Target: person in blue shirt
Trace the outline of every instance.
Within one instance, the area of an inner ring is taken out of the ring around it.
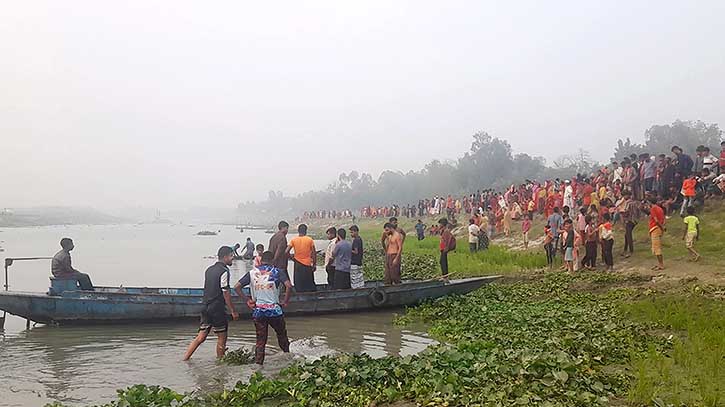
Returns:
[[[350,277],[352,256],[352,244],[346,238],[346,231],[344,228],[340,228],[337,232],[338,240],[332,252],[333,261],[335,270],[335,275],[333,283],[334,289],[351,289],[351,281]]]
[[[271,251],[267,251],[262,254],[262,265],[249,271],[235,284],[234,289],[251,310],[256,332],[255,362],[260,365],[264,364],[266,344],[268,337],[268,330],[271,325],[276,333],[279,346],[285,354],[289,352],[289,341],[283,312],[283,308],[288,305],[292,289],[292,285],[288,278],[286,273],[273,266],[274,255]],[[282,302],[279,301],[280,287],[285,286],[284,298]],[[241,288],[248,285],[250,289],[250,297],[245,295]]]
[[[415,228],[417,235],[418,240],[424,240],[425,236],[426,225],[419,219],[416,225],[415,224]]]

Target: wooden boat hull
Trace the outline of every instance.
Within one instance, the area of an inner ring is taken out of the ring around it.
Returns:
[[[26,292],[0,292],[0,309],[35,322],[47,324],[88,324],[152,322],[171,320],[198,319],[202,306],[202,290],[186,288],[122,288],[98,287],[96,291],[64,291],[60,295]],[[415,305],[423,301],[442,297],[451,294],[465,294],[495,280],[499,276],[491,276],[450,281],[445,284],[439,281],[409,281],[393,286],[385,286],[379,282],[368,282],[364,288],[344,290],[328,290],[326,285],[320,285],[317,292],[293,293],[289,306],[284,310],[286,316],[332,313],[356,312]],[[234,295],[235,307],[243,318],[251,317],[249,309]]]

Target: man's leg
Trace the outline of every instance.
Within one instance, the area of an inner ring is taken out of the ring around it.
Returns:
[[[216,352],[217,358],[221,359],[225,355],[226,349],[227,335],[227,331],[222,331],[224,332],[217,332],[217,341]]]
[[[391,273],[392,263],[391,256],[387,254],[385,255],[384,264],[384,282],[387,286],[388,285],[392,284],[392,278]]]
[[[333,287],[334,286],[334,282],[335,270],[334,266],[330,264],[326,266],[327,279],[327,283],[329,287]]]
[[[79,272],[74,275],[77,280],[81,290],[93,290],[93,285],[90,278],[88,274]]]
[[[210,329],[199,330],[197,337],[192,341],[187,350],[183,358],[184,361],[189,360],[198,347],[205,341],[209,333]]]
[[[265,351],[268,335],[268,325],[269,323],[267,317],[261,317],[257,318],[254,318],[254,322],[256,334],[255,357],[255,363],[261,365],[264,363],[265,355]]]
[[[440,262],[442,274],[443,276],[447,276],[449,274],[448,270],[448,266],[447,253],[445,252],[441,252],[440,258]]]
[[[281,350],[286,353],[290,352],[289,345],[290,345],[286,328],[286,323],[283,315],[278,317],[269,318],[269,324],[274,330],[277,336],[278,344]]]

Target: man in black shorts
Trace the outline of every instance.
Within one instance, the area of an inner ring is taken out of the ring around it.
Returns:
[[[233,262],[233,249],[228,246],[222,246],[218,251],[218,261],[206,270],[204,287],[203,306],[201,313],[201,322],[197,336],[189,346],[182,360],[188,360],[200,345],[205,341],[212,329],[218,338],[216,352],[218,358],[224,357],[226,348],[228,324],[226,308],[230,310],[234,320],[238,320],[238,315],[232,305],[229,281],[230,277],[229,267]]]

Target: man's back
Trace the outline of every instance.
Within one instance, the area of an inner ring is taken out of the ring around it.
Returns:
[[[51,264],[51,271],[52,275],[58,277],[74,273],[71,264],[71,258],[70,253],[64,250],[61,250],[54,255]]]
[[[287,270],[288,264],[288,260],[285,254],[287,243],[286,234],[281,231],[279,231],[270,238],[269,246],[268,250],[274,254],[273,266],[281,270]]]
[[[348,272],[350,271],[352,252],[352,246],[349,240],[340,240],[336,245],[334,251],[334,255],[335,257],[334,262],[335,270],[338,271]]]

